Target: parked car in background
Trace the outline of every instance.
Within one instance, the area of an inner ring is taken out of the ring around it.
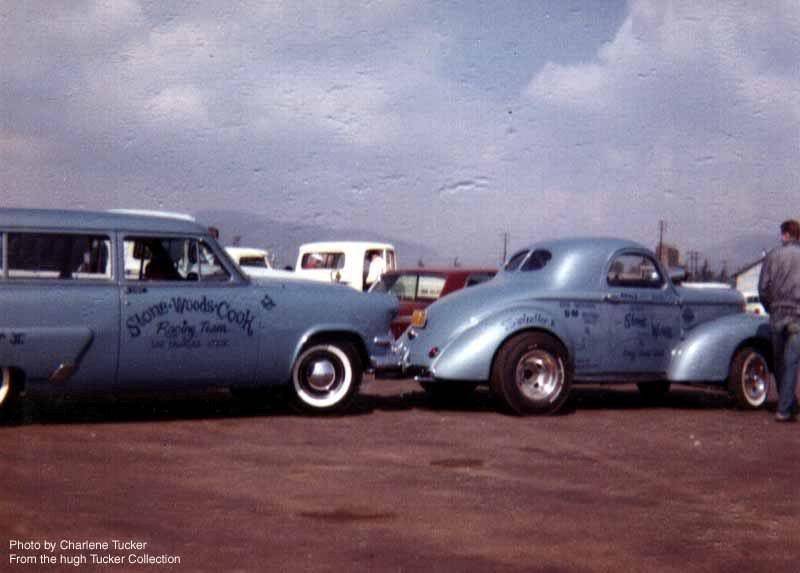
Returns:
[[[229,246],[224,249],[231,258],[248,276],[256,278],[271,278],[294,279],[298,278],[294,272],[276,269],[269,263],[269,254],[266,250],[249,247],[237,247]]]
[[[524,249],[513,255],[493,281],[451,294],[413,315],[411,325],[394,346],[401,369],[426,384],[457,388],[487,383],[509,410],[518,414],[554,413],[565,403],[574,382],[636,382],[643,396],[654,399],[668,391],[671,383],[708,384],[727,389],[742,408],[762,407],[768,394],[772,357],[767,319],[744,312],[744,299],[735,289],[695,289],[676,286],[652,253],[637,243],[616,239],[589,238],[543,242]]]
[[[393,335],[398,338],[410,323],[413,312],[425,308],[438,299],[452,292],[488,281],[496,275],[498,269],[482,268],[417,268],[396,270],[385,273],[381,279],[370,288],[370,292],[387,292],[397,297],[400,303],[399,311],[391,325]]]
[[[391,244],[386,243],[359,241],[332,241],[302,244],[300,248],[294,272],[300,277],[316,281],[343,284],[359,291],[368,290],[367,279],[370,263],[374,254],[383,258],[386,272],[397,268],[397,260],[395,250]]]
[[[363,372],[385,359],[392,340],[388,327],[398,307],[395,297],[378,293],[361,294],[345,289],[302,281],[287,287],[285,280],[266,278],[256,281],[246,277],[202,225],[185,218],[102,212],[13,209],[0,209],[0,414],[9,414],[28,388],[49,386],[74,392],[134,390],[223,386],[242,391],[285,386],[299,407],[310,412],[339,411],[347,407],[359,389]]]
[[[767,316],[768,314],[760,301],[759,293],[755,292],[743,292],[742,295],[744,296],[746,307],[746,311],[758,315]]]

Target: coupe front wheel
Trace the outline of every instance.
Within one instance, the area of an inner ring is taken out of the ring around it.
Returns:
[[[292,368],[292,386],[294,393],[294,402],[302,411],[319,413],[338,412],[346,409],[357,395],[363,374],[357,351],[350,343],[335,341],[317,342],[303,349]]]
[[[512,338],[503,345],[498,353],[492,371],[490,383],[493,391],[510,410],[518,415],[537,414],[552,414],[558,411],[566,401],[571,387],[572,373],[569,367],[566,353],[561,344],[551,336],[539,332],[521,334]]]
[[[743,409],[757,409],[763,406],[767,399],[771,374],[766,356],[761,350],[753,347],[745,347],[737,351],[732,361],[728,383],[728,391],[736,402],[737,406]]]

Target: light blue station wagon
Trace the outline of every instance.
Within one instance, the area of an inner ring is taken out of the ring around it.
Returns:
[[[636,383],[643,394],[652,399],[668,391],[671,383],[698,383],[727,388],[742,408],[758,408],[764,404],[768,391],[772,358],[767,319],[744,312],[744,298],[734,289],[696,289],[678,286],[671,280],[682,278],[682,272],[670,277],[649,250],[636,243],[620,239],[590,238],[544,242],[516,252],[493,281],[447,296],[413,317],[412,324],[394,345],[399,365],[431,391],[457,391],[487,382],[506,407],[517,414],[554,413],[565,403],[573,383]]]
[[[50,384],[69,391],[155,390],[203,386],[224,386],[243,391],[284,384],[303,410],[321,412],[345,409],[358,391],[363,371],[384,360],[390,345],[389,325],[398,303],[388,295],[356,292],[345,287],[278,278],[248,279],[202,226],[186,217],[105,212],[0,209],[0,414],[12,411],[27,387]]]

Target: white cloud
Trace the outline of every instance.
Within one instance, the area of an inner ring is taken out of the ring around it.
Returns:
[[[201,95],[197,89],[191,86],[169,86],[147,101],[143,109],[145,117],[157,121],[172,122],[176,126],[184,129],[201,127],[207,124],[208,116]]]

